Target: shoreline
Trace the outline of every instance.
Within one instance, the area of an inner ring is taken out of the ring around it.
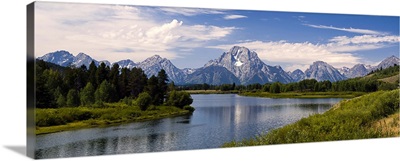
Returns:
[[[183,91],[188,93],[191,94],[239,94],[240,92],[236,90],[231,91],[227,91],[213,90],[183,90]]]
[[[105,120],[100,118],[94,119],[90,119],[78,121],[71,122],[64,124],[60,125],[48,126],[44,126],[40,127],[36,125],[35,135],[41,135],[54,133],[66,131],[71,131],[76,130],[93,128],[104,127],[116,126],[135,122],[141,122],[148,121],[157,120],[165,118],[169,118],[181,116],[190,115],[193,113],[187,110],[180,109],[180,110],[164,113],[157,113],[140,116],[136,117],[128,118],[121,118],[113,120]]]
[[[377,138],[396,137],[400,136],[399,126],[400,124],[399,113],[399,89],[390,91],[380,91],[366,94],[360,97],[342,101],[336,104],[329,110],[321,114],[315,114],[279,128],[274,129],[263,135],[257,136],[251,139],[247,139],[239,141],[233,141],[224,143],[221,147],[238,147],[263,145],[284,144],[328,141],[345,140],[364,139]]]
[[[306,98],[304,99],[314,98],[318,99],[319,98],[353,98],[361,96],[366,94],[368,93],[362,92],[287,92],[279,93],[259,92],[243,92],[245,93],[240,93],[237,95],[244,96],[256,97],[271,98]]]

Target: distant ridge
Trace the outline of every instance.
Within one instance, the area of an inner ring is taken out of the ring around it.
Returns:
[[[169,80],[177,84],[182,84],[205,83],[218,85],[219,84],[228,84],[232,83],[243,84],[249,84],[258,83],[262,84],[276,82],[286,83],[297,82],[306,79],[315,79],[319,81],[328,80],[332,82],[338,81],[350,78],[365,76],[373,70],[380,69],[384,69],[394,65],[399,65],[399,58],[393,55],[385,59],[376,66],[361,64],[357,64],[351,68],[345,67],[337,69],[325,62],[321,61],[316,61],[304,72],[298,69],[291,72],[286,72],[279,66],[270,66],[266,64],[259,58],[257,53],[245,47],[234,46],[227,52],[225,52],[219,57],[206,63],[203,67],[195,69],[191,68],[179,69],[169,60],[158,55],[150,57],[141,62],[136,63],[129,59],[118,61],[112,64],[108,60],[98,61],[83,53],[79,53],[76,57],[67,51],[61,50],[49,53],[37,58],[38,59],[65,67],[70,66],[80,67],[84,65],[88,68],[92,60],[97,66],[104,62],[106,66],[111,66],[116,63],[122,68],[127,68],[131,69],[135,67],[142,68],[146,75],[150,77],[157,74],[159,70],[164,69],[169,77]]]

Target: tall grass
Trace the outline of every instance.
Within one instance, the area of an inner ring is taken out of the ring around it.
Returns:
[[[341,101],[336,107],[331,109],[323,114],[316,114],[300,120],[295,123],[273,130],[266,134],[252,139],[239,142],[232,142],[224,144],[223,147],[239,146],[262,145],[275,144],[313,142],[326,141],[360,139],[385,137],[398,136],[398,132],[388,132],[383,130],[384,126],[375,126],[374,123],[383,118],[385,118],[399,111],[399,89],[396,90],[388,91],[379,91],[349,100]]]
[[[190,114],[191,111],[171,106],[151,106],[145,111],[141,111],[139,107],[135,105],[130,106],[122,102],[117,103],[108,103],[102,108],[78,107],[68,108],[46,109],[36,109],[36,134],[47,133],[62,131],[72,129],[89,127],[107,125],[126,122],[137,121],[151,120],[180,115]]]

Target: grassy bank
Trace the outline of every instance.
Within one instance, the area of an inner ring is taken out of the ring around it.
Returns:
[[[360,96],[366,93],[362,92],[291,92],[279,93],[259,92],[243,92],[245,93],[241,93],[238,95],[245,96],[259,97],[278,98],[352,98]]]
[[[236,94],[240,92],[237,90],[224,91],[218,90],[185,90],[185,92],[192,94]]]
[[[253,139],[236,142],[230,142],[223,145],[225,147],[264,145],[273,144],[294,143],[328,141],[358,139],[390,137],[399,136],[399,89],[391,91],[380,91],[364,95],[360,97],[342,101],[330,110],[322,114],[316,114],[300,120],[294,123],[271,131],[265,135],[259,136]]]
[[[68,108],[46,109],[36,109],[36,134],[42,134],[58,132],[62,131],[71,130],[94,127],[100,127],[139,121],[154,120],[162,118],[184,115],[190,114],[189,110],[184,110],[176,107],[170,106],[151,106],[147,111],[142,111],[136,106],[129,106],[123,103],[113,103],[108,105],[104,108],[96,108],[80,107]]]

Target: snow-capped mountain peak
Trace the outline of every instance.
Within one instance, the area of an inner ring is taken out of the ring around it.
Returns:
[[[344,74],[349,72],[350,68],[346,67],[341,67],[343,68],[339,68],[338,70],[342,75],[346,75]]]
[[[62,50],[58,50],[60,51],[54,51],[56,52],[49,53],[43,56],[38,58],[39,59],[44,61],[49,62],[60,65],[61,66],[70,66],[74,59],[74,56],[70,53],[68,51]]]
[[[285,72],[279,65],[275,66],[271,66],[266,64],[260,59],[255,51],[250,51],[247,47],[234,46],[218,58],[210,61],[201,68],[196,69],[192,68],[178,69],[171,61],[158,55],[154,55],[139,63],[135,63],[128,59],[115,62],[119,64],[120,68],[127,68],[131,69],[135,67],[141,68],[147,76],[157,75],[160,70],[164,69],[169,77],[169,81],[173,81],[177,84],[196,83],[201,83],[200,79],[211,84],[216,84],[237,82],[243,84],[280,82],[283,83],[289,83],[295,81],[300,81],[304,79],[315,79],[319,81],[328,80],[333,82],[349,78],[364,76],[373,70],[380,69],[384,69],[399,63],[399,58],[395,56],[391,56],[385,59],[377,66],[373,67],[369,65],[359,64],[354,65],[352,68],[344,67],[336,69],[327,63],[322,61],[315,61],[306,71],[296,70],[292,72]],[[76,56],[64,50],[59,50],[37,58],[42,60],[63,66],[72,66],[79,67],[83,65],[89,67],[92,60],[97,67],[101,62],[111,67],[110,62],[106,60],[98,61],[83,53],[80,53]]]
[[[116,62],[122,70],[122,68],[125,68],[131,69],[133,68],[137,66],[138,65],[131,60],[129,59],[125,59],[127,60],[123,60]]]
[[[289,75],[280,68],[275,67],[266,65],[258,56],[256,52],[252,51],[245,47],[233,46],[228,52],[224,52],[220,57],[214,60],[209,61],[204,67],[213,66],[220,66],[224,67],[238,78],[242,84],[261,83],[274,82],[278,81],[283,83],[287,83],[292,81]]]
[[[393,55],[383,60],[375,69],[381,69],[381,68],[383,69],[396,65],[394,64],[399,65],[399,58]]]
[[[297,69],[292,72],[287,73],[290,75],[293,80],[293,81],[297,82],[305,79],[305,75],[304,72],[299,69]]]
[[[372,71],[378,69],[385,69],[389,67],[394,66],[395,64],[399,65],[399,58],[393,55],[391,56],[386,58],[382,61],[378,64],[380,65],[374,67],[370,65],[361,64],[357,64],[355,65],[351,68],[344,67],[341,69],[346,68],[347,68],[347,70],[343,70],[343,72],[339,69],[343,75],[349,78],[361,77],[366,75]]]
[[[360,77],[367,75],[370,71],[371,70],[368,70],[364,64],[357,64],[355,65],[346,72],[344,74],[347,78],[351,78]]]
[[[334,82],[346,79],[337,69],[325,62],[321,61],[316,61],[305,71],[305,75],[306,79],[316,79],[317,81],[321,81],[328,80],[332,82]]]
[[[158,55],[154,55],[154,56],[148,58],[136,65],[140,68],[144,70],[145,74],[149,77],[153,75],[155,75],[156,76],[161,69],[164,69],[169,78],[170,81],[174,81],[174,83],[179,84],[184,83],[185,76],[184,72],[180,69],[179,69],[174,65],[173,65],[171,61]]]
[[[80,53],[76,56],[75,56],[71,65],[75,66],[76,67],[82,67],[80,66],[84,65],[88,68],[93,60],[96,66],[100,65],[99,64],[99,62],[90,57],[90,56],[83,53]]]
[[[197,69],[193,68],[185,68],[181,70],[187,75],[194,73]]]

